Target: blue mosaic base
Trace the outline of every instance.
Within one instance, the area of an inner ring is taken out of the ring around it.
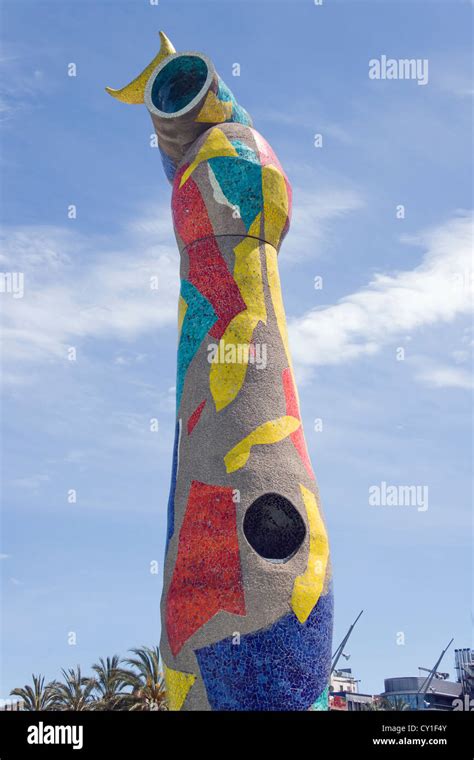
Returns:
[[[285,616],[267,629],[240,636],[240,644],[234,644],[231,637],[195,651],[211,708],[215,710],[228,711],[304,711],[311,708],[327,687],[330,672],[333,605],[332,591],[320,598],[305,624],[301,624],[293,613]]]

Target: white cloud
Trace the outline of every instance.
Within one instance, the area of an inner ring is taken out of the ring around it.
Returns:
[[[178,255],[172,234],[169,209],[158,208],[154,218],[143,216],[123,229],[116,230],[112,238],[85,236],[72,229],[47,226],[30,226],[6,228],[3,233],[0,267],[3,272],[24,272],[24,297],[15,299],[11,293],[1,293],[3,312],[2,362],[5,370],[11,362],[15,367],[12,377],[18,377],[18,362],[41,362],[66,358],[67,347],[87,338],[115,338],[127,340],[154,329],[175,324],[179,282]],[[153,288],[157,277],[158,289]]]
[[[42,484],[50,481],[50,477],[45,474],[37,474],[29,476],[15,479],[11,481],[11,484],[17,488],[22,488],[34,490],[38,489]]]
[[[293,210],[289,234],[284,241],[281,262],[286,263],[293,263],[310,258],[316,258],[323,247],[322,243],[326,240],[329,233],[331,223],[346,214],[364,207],[364,202],[359,193],[351,189],[339,189],[327,187],[316,192],[309,192],[297,186],[293,188]]]
[[[428,386],[439,388],[457,388],[470,390],[473,386],[473,380],[472,373],[461,368],[442,365],[435,365],[419,371],[415,378]]]
[[[389,274],[377,274],[366,287],[347,296],[334,305],[320,310],[315,309],[291,321],[289,326],[293,353],[296,362],[304,366],[339,364],[376,352],[399,336],[433,324],[451,322],[457,317],[472,311],[472,272],[471,268],[472,216],[460,213],[445,224],[403,241],[424,247],[425,251],[422,261],[416,268]]]

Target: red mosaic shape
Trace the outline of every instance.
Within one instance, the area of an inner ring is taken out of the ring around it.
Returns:
[[[198,422],[200,418],[202,412],[206,403],[206,399],[204,399],[193,412],[190,416],[187,423],[187,431],[188,435],[190,434]]]
[[[290,368],[286,368],[282,374],[282,378],[286,404],[286,414],[301,420],[300,412],[292,375]],[[302,426],[300,426],[296,431],[291,434],[291,439],[311,479],[315,480],[315,477],[307,449]]]
[[[257,147],[261,165],[263,166],[272,165],[278,168],[281,173],[285,176],[285,173],[277,157],[269,144],[261,134],[254,130],[253,133],[254,139]]]
[[[175,657],[186,641],[219,611],[226,611],[232,614],[245,615],[245,602],[241,569],[236,520],[236,507],[232,498],[233,488],[211,485],[192,480],[184,521],[179,534],[178,553],[166,603],[166,625],[171,651]]]
[[[171,205],[174,222],[177,231],[185,245],[204,237],[213,235],[213,229],[204,200],[195,181],[190,176],[181,189],[179,185],[181,178],[190,164],[185,164],[177,173],[173,185],[172,201]]]
[[[214,237],[209,237],[190,244],[187,249],[189,260],[189,266],[188,279],[211,304],[218,318],[208,333],[217,340],[221,338],[231,320],[238,314],[246,309],[246,305],[241,295],[237,284],[229,271]]]

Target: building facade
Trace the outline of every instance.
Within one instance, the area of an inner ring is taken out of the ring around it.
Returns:
[[[423,676],[389,678],[384,680],[384,691],[380,696],[393,704],[395,709],[422,710],[452,710],[454,701],[462,697],[462,687],[460,683],[437,678],[433,678],[429,688],[425,694],[418,693],[427,679]]]

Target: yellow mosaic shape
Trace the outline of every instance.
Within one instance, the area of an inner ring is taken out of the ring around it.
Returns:
[[[163,663],[164,674],[166,689],[166,693],[168,705],[170,711],[180,711],[188,694],[196,679],[195,675],[186,673],[169,668]]]
[[[226,347],[234,346],[237,352],[238,346],[248,346],[251,342],[254,330],[260,321],[266,324],[267,316],[263,286],[259,242],[252,237],[246,237],[234,248],[235,258],[235,263],[233,275],[242,297],[247,307],[245,311],[241,312],[233,318],[227,327],[221,339],[224,353]],[[211,364],[210,375],[210,387],[217,413],[231,403],[238,394],[243,384],[248,366],[248,353],[244,362],[217,362]],[[249,231],[249,235],[255,235],[259,228],[261,215],[259,214],[254,221]]]
[[[248,461],[252,447],[256,445],[267,444],[272,444],[281,441],[297,430],[301,426],[301,421],[292,416],[282,416],[280,418],[266,422],[260,425],[244,438],[225,455],[224,460],[227,472],[230,473],[242,468]]]
[[[209,135],[198,152],[194,160],[182,175],[179,187],[181,188],[198,165],[204,161],[208,160],[215,157],[227,156],[234,157],[238,156],[237,151],[221,130],[217,127],[210,130]]]
[[[211,364],[210,375],[210,388],[217,413],[233,401],[238,394],[243,384],[248,366],[248,353],[242,352],[241,361],[217,361]],[[246,346],[250,344],[255,324],[246,311],[237,315],[229,324],[219,344],[219,356],[225,355],[226,348],[230,353],[234,348],[238,357],[237,346]]]
[[[143,104],[146,85],[153,71],[163,59],[176,52],[174,47],[170,41],[164,33],[160,31],[159,34],[161,43],[159,52],[152,61],[134,80],[124,87],[116,90],[109,87],[104,88],[109,94],[120,101],[130,104]]]
[[[309,527],[309,550],[307,567],[304,573],[295,579],[291,602],[292,608],[300,623],[305,623],[318,600],[323,589],[329,553],[328,539],[325,527],[319,511],[315,495],[300,483],[300,488],[308,517]]]
[[[264,238],[273,245],[278,246],[283,230],[287,221],[289,209],[288,195],[285,180],[280,170],[271,165],[262,167],[262,187],[264,206]]]
[[[280,335],[282,340],[289,368],[292,367],[292,362],[289,347],[285,311],[282,297],[279,273],[278,269],[277,250],[272,246],[265,243],[266,264],[268,285]]]
[[[227,121],[232,116],[232,101],[225,102],[221,101],[211,89],[207,95],[204,103],[195,121],[197,122],[212,123],[218,123]]]
[[[180,294],[178,301],[178,337],[180,336],[184,319],[188,308],[188,305],[182,296]]]
[[[276,316],[277,324],[284,348],[287,361],[293,380],[293,385],[298,405],[300,407],[297,385],[295,381],[293,365],[289,345],[286,318],[282,295],[278,266],[278,254],[276,249],[269,244],[265,244],[267,279],[273,308]]]

